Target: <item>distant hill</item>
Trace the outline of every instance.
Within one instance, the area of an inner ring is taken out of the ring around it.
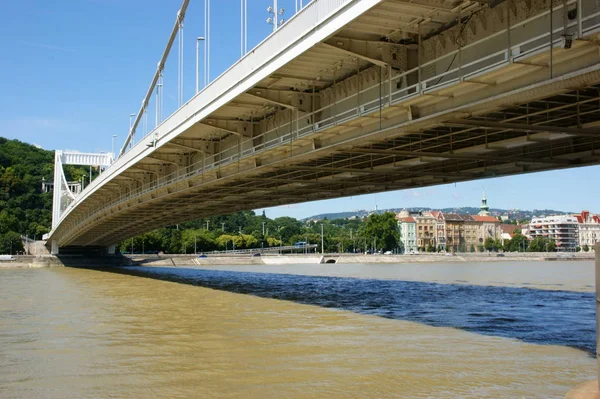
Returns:
[[[568,212],[548,209],[538,210],[512,210],[497,208],[490,208],[491,214],[495,216],[508,215],[510,219],[515,220],[529,219],[535,216],[564,214],[570,214],[575,212]],[[389,212],[393,212],[397,213],[405,209],[412,212],[423,211],[439,210],[445,213],[455,213],[475,215],[479,213],[480,209],[475,207],[459,207],[436,209],[425,207],[411,207],[407,208],[391,208],[378,210],[378,213]],[[327,213],[319,214],[302,219],[305,220],[319,220],[326,219],[330,220],[339,219],[344,219],[352,217],[357,217],[361,218],[366,216],[374,211],[356,210],[347,212]]]

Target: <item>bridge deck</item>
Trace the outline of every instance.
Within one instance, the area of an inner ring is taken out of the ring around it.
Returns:
[[[107,245],[148,230],[204,216],[284,204],[546,170],[598,164],[600,97],[599,14],[584,11],[581,20],[564,19],[562,4],[553,8],[553,35],[549,30],[549,10],[527,8],[526,2],[504,2],[492,9],[477,3],[445,1],[407,3],[399,0],[317,0],[176,112],[109,168],[64,214],[60,224],[50,235],[61,245]],[[577,36],[570,49],[561,46],[565,32]]]

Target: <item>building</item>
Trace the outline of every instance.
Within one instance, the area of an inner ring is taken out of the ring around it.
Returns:
[[[443,214],[444,224],[444,233],[446,245],[445,250],[449,252],[466,252],[467,250],[465,236],[464,220],[459,214],[452,214]]]
[[[399,232],[400,236],[400,241],[403,245],[405,253],[418,252],[418,248],[416,238],[416,222],[413,216],[405,216],[398,219]]]
[[[524,235],[531,239],[539,237],[548,238],[554,241],[558,252],[575,252],[579,243],[579,223],[577,217],[570,215],[554,215],[556,216],[540,217],[533,218],[531,222],[524,230]]]
[[[589,211],[582,211],[581,214],[572,215],[578,220],[578,245],[583,249],[592,250],[595,244],[600,241],[600,216],[596,215],[592,215]]]
[[[440,251],[446,251],[446,236],[445,223],[444,214],[440,211],[431,211],[432,216],[436,217],[436,235],[437,249]]]
[[[417,215],[413,216],[415,220],[416,224],[417,242],[417,247],[426,250],[430,247],[437,249],[436,231],[437,227],[437,221],[431,212],[422,212]]]
[[[478,239],[480,235],[480,231],[481,223],[475,219],[476,216],[465,214],[458,215],[463,219],[464,237],[464,246],[460,248],[465,252],[474,252],[477,250],[479,243]]]
[[[487,200],[485,195],[485,191],[484,190],[482,197],[480,209],[480,212],[477,214],[480,216],[488,216],[490,215],[489,208],[487,204]]]
[[[476,247],[483,246],[487,238],[491,238],[495,240],[502,238],[503,231],[501,227],[501,222],[496,218],[492,216],[486,215],[484,216],[478,215],[472,217],[478,224],[476,242]],[[510,233],[514,232],[515,225],[510,225],[514,228]]]
[[[80,181],[68,181],[67,184],[68,188],[71,192],[75,194],[79,194],[82,190],[82,182]],[[54,183],[52,181],[48,182],[46,182],[45,178],[42,178],[41,191],[44,193],[53,192],[54,187]]]

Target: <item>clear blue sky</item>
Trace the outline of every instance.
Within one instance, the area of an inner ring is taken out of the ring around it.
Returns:
[[[3,55],[0,70],[2,78],[2,94],[0,98],[0,136],[14,138],[50,149],[72,149],[84,151],[110,151],[112,134],[118,135],[115,147],[120,147],[127,133],[130,114],[137,112],[173,25],[181,0],[84,0],[72,1],[23,0],[0,2],[0,45]],[[302,218],[318,213],[365,209],[419,206],[438,208],[456,206],[479,206],[482,189],[486,190],[490,207],[532,209],[548,208],[577,211],[583,208],[600,213],[600,187],[597,183],[600,166],[495,179],[325,201],[267,209],[269,217],[287,215]],[[239,0],[212,0],[211,75],[213,79],[238,59],[240,51],[239,40]],[[195,37],[203,35],[203,0],[191,0],[184,27],[185,41],[185,88],[186,100],[194,93]],[[273,0],[248,0],[248,47],[253,47],[269,34],[271,27],[266,24],[267,8]],[[176,44],[166,67],[164,117],[175,110],[177,93],[176,82]],[[280,7],[286,8],[286,19],[294,12],[295,0],[279,0]]]

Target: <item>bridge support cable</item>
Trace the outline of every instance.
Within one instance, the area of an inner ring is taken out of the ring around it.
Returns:
[[[142,102],[140,109],[136,115],[134,122],[122,147],[117,158],[122,156],[125,152],[140,121],[143,115],[144,111],[147,107],[150,99],[159,80],[162,75],[166,61],[172,47],[174,41],[182,25],[189,2],[189,0],[183,0],[182,4],[178,12],[177,11],[176,21],[173,28],[164,51],[159,62],[158,62],[156,70],[150,85]]]

